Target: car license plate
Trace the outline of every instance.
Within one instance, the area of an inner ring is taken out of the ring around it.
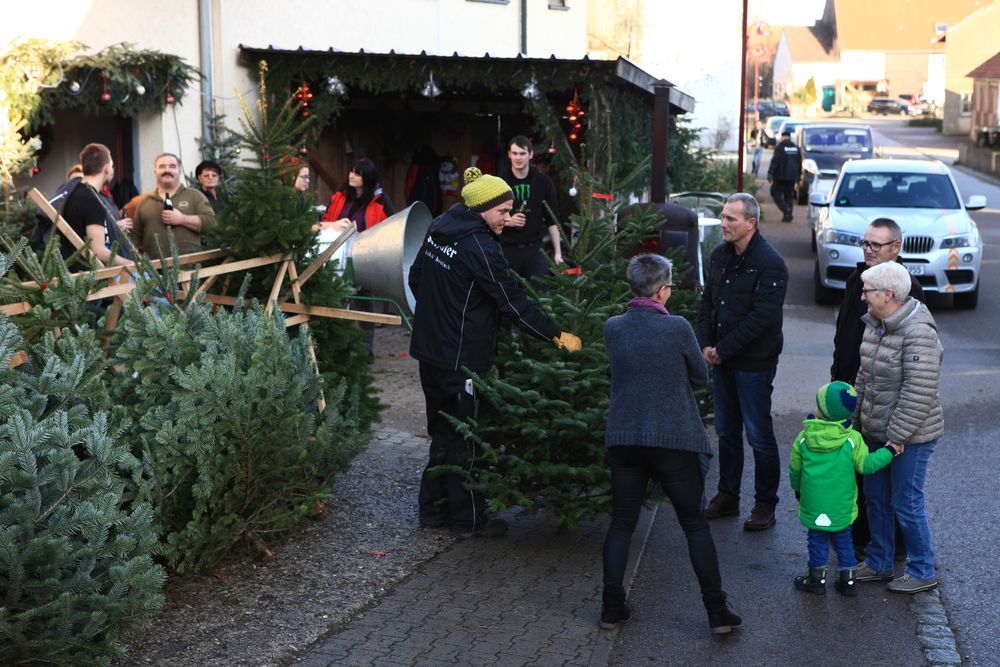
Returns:
[[[924,266],[920,265],[907,264],[906,267],[911,275],[918,275],[916,276],[924,275]]]

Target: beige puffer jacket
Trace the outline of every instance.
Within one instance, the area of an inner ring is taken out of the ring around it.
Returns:
[[[940,368],[943,352],[937,333],[936,323],[925,305],[910,297],[897,311],[883,322],[868,314],[861,319],[867,324],[860,349],[861,365],[856,384],[859,399],[855,419],[866,439],[876,442],[888,441],[907,444],[917,444],[932,441],[943,435],[943,412],[939,395]]]

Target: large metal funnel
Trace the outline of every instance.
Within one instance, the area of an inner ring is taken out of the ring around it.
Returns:
[[[427,206],[419,201],[354,237],[351,253],[354,279],[355,283],[375,295],[392,298],[412,315],[415,308],[415,298],[408,285],[408,273],[425,238],[433,218]]]

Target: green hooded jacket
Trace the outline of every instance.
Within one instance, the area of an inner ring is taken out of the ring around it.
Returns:
[[[848,528],[854,521],[858,513],[855,471],[860,474],[871,474],[887,466],[894,458],[890,449],[882,448],[870,454],[860,432],[839,423],[820,419],[806,419],[803,423],[804,428],[793,441],[789,465],[789,475],[792,488],[801,494],[798,511],[799,520],[809,529],[834,532]]]

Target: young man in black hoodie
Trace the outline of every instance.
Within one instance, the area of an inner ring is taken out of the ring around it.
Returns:
[[[419,504],[421,526],[430,528],[450,526],[454,536],[461,539],[473,536],[494,537],[506,533],[506,522],[487,517],[485,497],[466,486],[462,476],[454,474],[433,475],[429,469],[441,465],[456,465],[470,470],[477,453],[474,443],[464,440],[442,413],[460,419],[472,415],[475,407],[474,386],[465,368],[481,374],[493,365],[501,312],[526,333],[574,352],[582,347],[579,338],[561,330],[538,309],[511,274],[497,238],[510,218],[514,193],[503,180],[470,167],[464,174],[463,202],[453,206],[434,221],[411,269],[407,280],[417,302],[410,353],[420,364],[420,380],[425,396],[431,442],[429,460],[421,481]]]
[[[544,204],[548,204],[554,214],[558,217],[558,200],[554,184],[550,178],[531,165],[533,150],[531,141],[521,134],[510,139],[508,153],[512,169],[504,178],[514,194],[512,213],[504,225],[504,232],[500,241],[510,268],[522,277],[532,278],[545,276],[550,269],[542,251],[544,235],[548,231],[553,247],[553,259],[556,264],[562,264],[561,241],[559,227],[547,215]]]
[[[783,213],[782,222],[793,222],[793,210],[795,199],[793,193],[794,186],[801,176],[802,158],[800,149],[791,139],[791,133],[783,130],[780,141],[774,148],[768,173],[768,179],[771,183],[770,193],[776,204]]]

